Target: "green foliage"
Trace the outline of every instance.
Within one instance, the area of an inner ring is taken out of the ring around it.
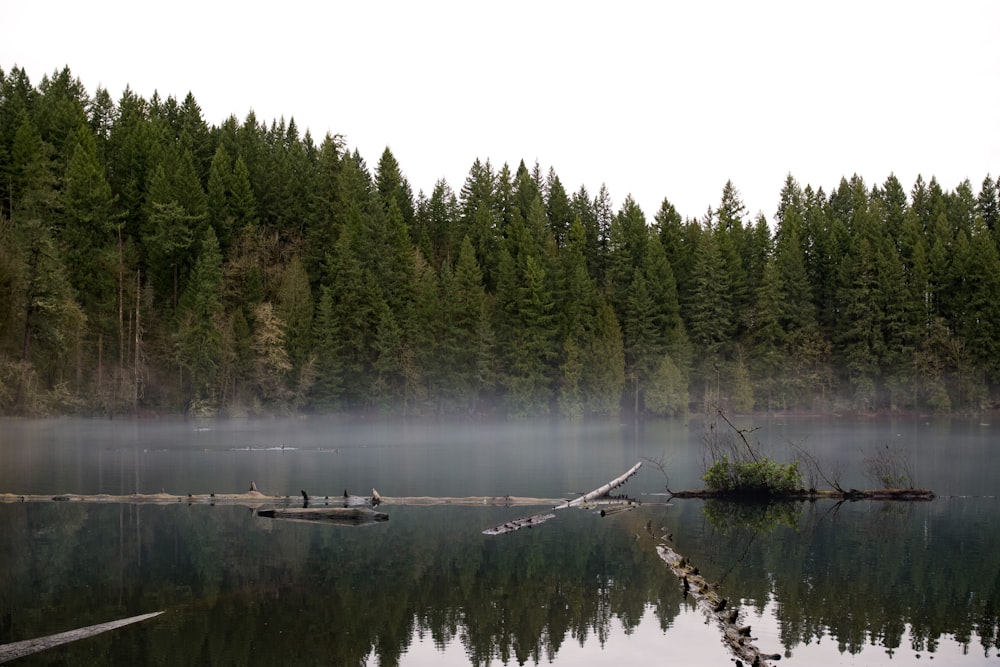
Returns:
[[[688,402],[688,391],[687,384],[677,366],[669,354],[664,354],[657,369],[650,379],[645,396],[645,406],[654,415],[673,417],[682,416],[687,412]]]
[[[797,462],[782,464],[776,462],[769,458],[751,461],[735,461],[724,455],[710,466],[704,476],[708,489],[722,493],[764,495],[779,495],[802,490],[802,475]]]

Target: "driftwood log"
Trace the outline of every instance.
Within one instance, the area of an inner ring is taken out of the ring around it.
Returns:
[[[605,497],[613,490],[621,486],[630,478],[638,472],[642,465],[641,462],[637,462],[633,467],[621,475],[602,486],[565,503],[557,505],[554,509],[560,509],[585,505],[591,501],[597,500]]]
[[[571,500],[565,500],[554,506],[553,511],[573,507],[585,507],[592,503],[596,505],[610,505],[607,509],[601,509],[601,516],[618,511],[634,508],[637,502],[623,498],[610,498],[608,495],[610,491],[621,486],[641,468],[641,462],[636,464],[626,472],[600,487]],[[497,535],[509,533],[524,528],[531,528],[556,517],[554,513],[541,513],[530,516],[512,520],[482,531],[485,535]]]
[[[39,638],[0,645],[0,663],[6,662],[30,655],[53,647],[87,638],[128,625],[146,620],[161,615],[164,611],[159,611],[104,623],[90,626]]]
[[[766,667],[769,660],[780,660],[780,654],[764,654],[754,645],[750,627],[740,624],[740,611],[729,603],[727,599],[721,596],[716,587],[706,581],[696,568],[670,547],[661,543],[657,548],[657,552],[673,574],[680,580],[685,597],[690,596],[707,615],[715,620],[722,633],[724,643],[738,660],[749,666],[758,667]]]

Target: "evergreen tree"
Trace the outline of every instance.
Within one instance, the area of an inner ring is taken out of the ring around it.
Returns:
[[[559,414],[570,419],[577,419],[582,417],[584,413],[584,399],[582,387],[583,373],[583,354],[579,346],[573,337],[564,338],[559,371],[558,393],[557,402]]]
[[[550,376],[551,365],[556,355],[556,322],[554,304],[543,263],[534,255],[528,254],[519,258],[519,265],[515,270],[512,298],[506,300],[504,307],[508,319],[504,343],[507,347],[505,357],[507,397],[508,409],[513,416],[545,414],[549,411]]]
[[[732,275],[725,271],[723,260],[716,243],[717,236],[705,230],[700,236],[695,252],[693,270],[693,292],[687,308],[686,329],[699,357],[709,364],[715,364],[723,353],[723,346],[729,340],[732,324],[732,294],[729,281]]]
[[[200,245],[200,251],[186,288],[179,304],[178,352],[182,366],[186,368],[190,379],[189,406],[193,408],[200,406],[213,409],[218,407],[222,386],[220,380],[220,367],[222,362],[223,342],[222,338],[224,311],[220,296],[223,281],[222,272],[222,255],[213,229],[208,227]]]
[[[604,270],[600,234],[596,210],[585,187],[581,186],[571,199],[571,206],[574,219],[581,224],[584,234],[584,245],[583,250],[589,275],[598,284],[602,283]]]
[[[275,313],[285,325],[285,347],[292,369],[293,375],[301,380],[309,377],[313,361],[311,351],[314,307],[308,277],[301,257],[293,256],[282,273],[276,294]],[[297,395],[302,396],[308,393],[308,386],[297,386]]]
[[[161,165],[154,174],[151,184],[151,192],[147,208],[147,222],[143,236],[143,245],[148,256],[152,284],[160,299],[165,299],[172,311],[176,309],[181,288],[182,277],[186,277],[187,265],[190,260],[190,251],[193,245],[193,234],[201,219],[187,212],[181,204],[170,195],[166,172]]]
[[[756,379],[758,404],[768,410],[783,409],[789,407],[785,402],[788,393],[783,390],[782,372],[787,359],[785,355],[786,337],[780,322],[782,302],[782,281],[777,266],[776,260],[772,257],[765,267],[763,280],[757,295],[753,322],[749,332],[750,342],[751,375]]]
[[[407,180],[402,174],[398,163],[388,147],[385,147],[376,169],[375,180],[375,189],[382,201],[382,205],[388,209],[390,202],[394,202],[400,213],[404,225],[408,228],[413,228],[415,215],[412,190]]]
[[[562,246],[569,242],[570,227],[574,219],[574,215],[569,198],[566,191],[553,168],[550,168],[546,181],[547,197],[545,201],[546,211],[550,231],[557,245]]]
[[[313,330],[313,349],[316,356],[316,381],[311,389],[312,403],[319,410],[330,410],[338,408],[344,387],[341,339],[333,301],[332,289],[324,284],[321,288]]]
[[[221,248],[226,249],[231,244],[231,230],[234,216],[230,206],[230,199],[234,188],[233,181],[233,172],[229,154],[221,143],[216,150],[209,166],[206,199],[206,206],[208,222],[215,232]]]
[[[877,407],[877,380],[879,376],[879,366],[884,350],[879,288],[875,252],[869,239],[858,235],[854,240],[849,258],[843,266],[839,298],[844,314],[837,336],[837,342],[852,390],[852,397],[856,406],[871,409]]]
[[[442,330],[439,350],[448,350],[448,362],[443,364],[445,394],[456,407],[470,410],[475,403],[479,388],[479,329],[486,298],[483,288],[483,274],[476,260],[475,251],[469,238],[465,237],[462,241],[454,271],[447,264],[441,271],[442,295]]]
[[[443,347],[444,309],[442,302],[445,282],[429,264],[419,250],[413,250],[411,254],[413,265],[414,285],[414,301],[410,311],[411,316],[407,338],[404,342],[403,367],[404,392],[403,396],[404,410],[407,414],[423,412],[444,394],[445,387],[443,367],[449,363],[448,356],[452,348]]]
[[[69,272],[69,277],[82,307],[96,319],[95,325],[109,332],[113,329],[115,302],[115,242],[116,220],[113,211],[114,201],[97,154],[96,143],[90,129],[82,125],[74,135],[76,144],[67,167],[61,195],[62,221],[60,232],[61,243]]]
[[[625,357],[622,336],[618,321],[612,306],[603,300],[598,306],[588,363],[584,367],[584,384],[586,388],[586,405],[589,412],[596,415],[615,415],[619,413],[625,381]]]
[[[1000,195],[998,191],[997,183],[988,173],[982,184],[976,203],[976,211],[981,217],[988,230],[995,234],[1000,220]]]
[[[647,382],[664,354],[663,346],[657,344],[656,305],[649,293],[644,273],[640,268],[633,272],[633,279],[629,287],[622,320],[623,347],[625,358],[625,377],[632,383],[633,407],[637,415],[642,409],[642,393]]]

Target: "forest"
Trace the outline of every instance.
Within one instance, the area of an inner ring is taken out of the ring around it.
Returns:
[[[630,196],[616,210],[607,188],[567,190],[553,168],[475,161],[457,192],[444,180],[416,193],[388,147],[372,170],[341,134],[318,141],[291,120],[226,117],[218,126],[207,123],[194,96],[143,99],[127,87],[117,102],[100,86],[91,96],[67,66],[32,84],[23,68],[0,69],[0,415],[185,413],[193,416],[367,412],[413,415],[531,416],[676,415],[717,406],[733,413],[792,411],[896,411],[975,412],[994,408],[1000,395],[1000,184],[987,174],[977,189],[967,179],[948,191],[932,176],[906,187],[891,173],[881,185],[846,176],[828,192],[786,176],[772,218],[749,215],[733,182],[723,184],[719,203],[698,217],[683,217],[666,197],[650,220]]]

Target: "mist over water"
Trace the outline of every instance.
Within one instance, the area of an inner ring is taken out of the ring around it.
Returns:
[[[789,442],[808,449],[841,474],[844,487],[868,488],[862,458],[879,447],[896,446],[910,458],[916,483],[943,496],[930,503],[821,502],[755,507],[676,499],[666,508],[657,492],[701,486],[703,421],[496,422],[313,418],[235,421],[8,421],[0,431],[0,493],[226,493],[246,491],[252,479],[268,495],[370,494],[373,486],[384,496],[522,496],[567,498],[600,486],[641,460],[647,463],[622,491],[648,503],[636,511],[604,518],[582,510],[564,510],[544,526],[503,536],[483,536],[481,530],[535,511],[516,507],[388,507],[389,522],[355,529],[265,520],[240,507],[0,503],[0,609],[0,644],[165,608],[168,613],[158,620],[58,650],[72,664],[202,664],[284,664],[289,655],[327,664],[561,664],[654,663],[668,653],[686,664],[729,664],[716,630],[691,603],[655,554],[655,538],[671,533],[674,545],[742,607],[762,650],[784,654],[783,664],[957,664],[997,664],[1000,546],[998,494],[997,427],[978,420],[804,418],[736,421],[777,460],[794,459]],[[181,636],[194,644],[180,651],[169,649]],[[647,461],[663,460],[669,480]]]

